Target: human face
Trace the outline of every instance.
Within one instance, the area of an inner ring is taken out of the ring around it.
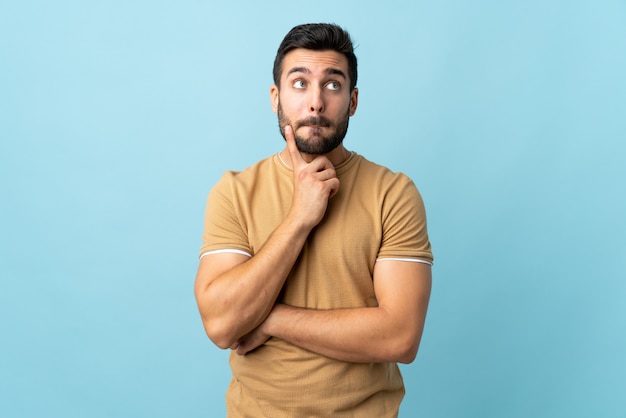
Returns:
[[[298,149],[303,153],[317,155],[330,153],[341,145],[347,131],[349,118],[356,112],[358,90],[349,91],[348,67],[347,58],[336,51],[316,51],[304,49],[295,49],[285,56],[282,66],[283,70],[280,80],[280,88],[273,86],[270,91],[274,110],[278,115],[280,132],[284,136],[284,127],[290,124],[293,129]]]

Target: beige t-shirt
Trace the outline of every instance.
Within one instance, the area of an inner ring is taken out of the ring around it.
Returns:
[[[400,258],[408,261],[432,263],[433,259],[427,232],[425,212],[421,197],[412,181],[405,175],[375,164],[354,153],[348,160],[335,168],[340,182],[339,192],[330,201],[324,218],[310,234],[298,259],[286,281],[278,301],[291,306],[315,309],[333,309],[377,306],[372,279],[373,269],[378,258]],[[231,354],[230,361],[233,377],[226,396],[229,417],[395,417],[404,394],[404,385],[396,363],[376,363],[370,364],[343,362],[313,353],[273,337],[266,344],[245,356]],[[293,191],[293,174],[275,154],[240,172],[227,172],[209,194],[201,255],[216,251],[235,251],[254,256],[286,215],[290,207]]]

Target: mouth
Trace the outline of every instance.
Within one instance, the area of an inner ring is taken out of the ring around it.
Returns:
[[[303,125],[302,128],[308,128],[308,131],[309,135],[315,135],[313,136],[322,135],[323,129],[328,127],[327,126],[321,125]]]
[[[309,118],[302,121],[301,122],[299,127],[307,127],[315,129],[327,128],[332,126],[332,123],[324,118],[320,117],[312,117],[314,118]]]

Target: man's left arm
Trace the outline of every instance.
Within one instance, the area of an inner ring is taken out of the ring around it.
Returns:
[[[392,362],[411,363],[416,356],[424,326],[432,283],[430,264],[416,262],[380,259],[375,264],[373,278],[378,307],[321,310],[296,308],[280,304],[276,305],[266,320],[255,330],[240,340],[237,349],[238,354],[244,354],[263,344],[270,337],[277,337],[307,350],[338,360],[354,362]]]

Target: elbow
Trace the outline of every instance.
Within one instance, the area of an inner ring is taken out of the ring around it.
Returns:
[[[395,338],[393,338],[394,343],[392,346],[392,355],[396,363],[410,364],[416,359],[418,352],[424,328],[423,320],[418,322],[417,326],[413,324],[413,326],[410,321],[396,329]]]
[[[398,363],[409,364],[413,362],[417,356],[417,347],[413,348],[414,347],[408,347],[404,349],[399,350],[394,353],[394,361]]]
[[[392,353],[393,361],[400,363],[407,364],[412,363],[415,359],[417,355],[419,346],[420,338],[413,336],[402,338],[401,337],[395,346],[394,352]]]
[[[413,348],[412,346],[411,348],[403,350],[397,354],[397,358],[396,361],[400,363],[407,364],[408,364],[412,363],[415,359],[417,355],[417,347]]]
[[[232,347],[236,342],[238,338],[230,331],[230,327],[224,325],[224,321],[211,320],[203,319],[204,328],[207,335],[210,340],[218,347],[222,349],[227,349]]]
[[[203,303],[207,298],[202,289],[198,288],[197,283],[194,291],[198,306],[202,323],[207,337],[218,347],[222,349],[227,349],[233,346],[239,337],[234,335],[234,328],[224,317],[217,315],[209,309],[206,303]]]

